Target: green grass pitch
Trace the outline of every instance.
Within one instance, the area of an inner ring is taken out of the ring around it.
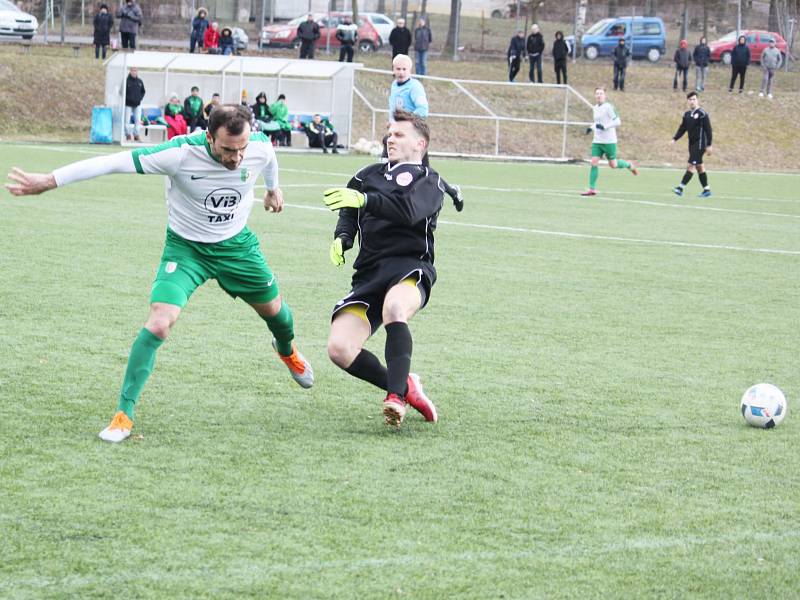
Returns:
[[[162,350],[138,408],[135,438],[113,446],[96,438],[113,414],[130,345],[146,317],[148,293],[162,247],[166,218],[161,177],[114,176],[74,185],[39,197],[15,198],[0,190],[0,597],[106,597],[115,593],[138,598],[441,598],[630,597],[788,598],[800,590],[800,494],[798,330],[800,299],[800,175],[716,173],[709,159],[713,198],[701,200],[696,178],[682,200],[669,193],[681,172],[646,169],[637,176],[602,168],[597,199],[578,197],[587,184],[588,167],[433,160],[434,166],[466,191],[467,207],[457,214],[448,201],[440,217],[436,248],[439,277],[428,307],[412,321],[414,363],[441,415],[434,427],[412,413],[400,431],[387,431],[381,420],[381,393],[339,371],[325,352],[331,306],[349,290],[350,264],[336,270],[326,256],[336,216],[321,208],[321,190],[344,183],[368,157],[280,156],[287,209],[277,216],[255,207],[250,222],[295,314],[299,347],[315,366],[316,386],[308,393],[295,385],[269,347],[269,332],[248,306],[230,300],[213,281],[196,292]],[[789,417],[772,432],[748,428],[739,414],[739,397],[748,386],[763,380],[780,386],[789,400]],[[15,165],[42,172],[104,150],[87,146],[54,147],[6,144],[0,151],[0,173]],[[383,356],[382,331],[368,346]]]

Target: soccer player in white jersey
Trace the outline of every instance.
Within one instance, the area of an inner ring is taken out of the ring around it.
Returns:
[[[210,116],[207,132],[188,136],[179,136],[161,145],[76,162],[46,174],[27,173],[15,167],[5,187],[16,196],[38,194],[65,185],[111,173],[159,174],[168,176],[167,200],[169,213],[165,247],[151,291],[149,315],[131,349],[116,412],[109,426],[99,433],[108,442],[121,442],[130,435],[134,419],[134,407],[153,368],[156,352],[166,338],[192,293],[208,279],[215,279],[226,292],[247,302],[266,323],[273,336],[272,345],[296,382],[306,389],[313,385],[313,372],[310,365],[293,345],[294,327],[291,310],[281,299],[276,281],[260,249],[258,239],[246,225],[254,198],[253,189],[259,174],[263,175],[267,190],[262,201],[266,210],[277,213],[283,209],[283,197],[278,185],[278,165],[271,143],[265,135],[250,132],[250,113],[247,107],[221,104]]]
[[[593,132],[594,136],[591,151],[592,155],[591,162],[589,188],[580,195],[585,196],[593,196],[597,194],[596,185],[599,173],[598,164],[604,156],[608,161],[608,165],[612,168],[625,168],[630,170],[633,175],[637,175],[638,171],[633,163],[622,159],[617,159],[617,141],[616,128],[622,124],[614,106],[606,100],[606,93],[604,88],[598,86],[595,90],[596,104],[593,108],[593,125],[587,129],[587,134]]]

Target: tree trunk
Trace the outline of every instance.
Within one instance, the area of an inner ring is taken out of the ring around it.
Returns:
[[[608,0],[607,5],[607,17],[611,18],[617,16],[618,0]]]
[[[386,12],[386,0],[378,0],[377,8],[377,12],[381,14],[385,14]]]
[[[538,13],[540,5],[544,3],[539,0],[530,0],[528,14],[529,12],[530,24],[538,23]]]
[[[703,11],[702,24],[703,37],[708,37],[708,26],[709,8],[708,3],[709,5],[709,0],[704,0],[702,7]]]
[[[357,27],[358,25],[358,13],[359,9],[358,4],[358,0],[351,0],[352,18],[352,22],[356,24]]]
[[[401,5],[401,17],[407,21],[408,7],[408,0],[402,0]]]
[[[426,23],[428,18],[427,11],[427,6],[428,0],[422,0],[420,8],[420,16],[426,19]]]
[[[657,12],[657,4],[658,4],[657,0],[645,0],[643,12],[645,16],[652,17],[656,16]]]
[[[689,20],[689,13],[688,0],[683,0],[683,4],[681,16],[680,40],[688,40]]]
[[[450,16],[447,39],[445,45],[444,52],[452,54],[455,50],[456,39],[456,30],[458,21],[460,17],[460,0],[451,0],[451,5]]]
[[[769,10],[768,25],[768,31],[775,32],[779,31],[778,12],[778,0],[770,0]]]

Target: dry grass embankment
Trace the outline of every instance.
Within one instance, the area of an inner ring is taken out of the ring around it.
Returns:
[[[0,45],[0,138],[21,140],[87,141],[92,106],[104,102],[104,72],[100,61],[94,61],[87,47],[76,59],[70,48],[34,46],[30,54],[24,54],[18,45]],[[729,70],[717,65],[712,68],[703,103],[712,116],[715,137],[713,167],[777,170],[796,170],[800,164],[800,127],[797,116],[800,105],[800,73],[779,73],[774,101],[757,97],[760,70],[757,65],[749,70],[749,94],[730,94],[726,91]],[[666,62],[656,65],[636,62],[629,70],[626,93],[609,93],[624,120],[619,142],[622,156],[635,158],[650,165],[681,165],[685,158],[685,141],[675,150],[667,145],[684,109],[684,95],[671,91],[672,72]],[[524,117],[543,116],[563,105],[526,85],[504,88],[488,100],[498,113]],[[440,125],[434,122],[436,148],[493,152],[494,126],[487,124]],[[501,128],[501,147],[523,153],[533,146],[560,154],[561,132],[511,124]],[[432,60],[428,68],[432,75],[504,81],[505,63],[485,60],[475,61]],[[589,63],[582,61],[569,66],[570,83],[586,97],[591,99],[595,85],[611,86],[611,64],[604,62]],[[472,107],[446,86],[430,84],[429,91],[433,112],[463,112]],[[588,139],[574,129],[568,138],[567,155],[580,158],[588,153]],[[384,106],[383,86],[389,84],[379,76],[362,84],[377,105]],[[369,118],[361,102],[354,101],[356,136],[369,134]],[[359,57],[368,67],[389,68],[389,54]],[[574,102],[571,117],[585,121],[590,115]],[[544,63],[545,81],[553,81],[552,63]],[[527,64],[517,80],[525,80]]]

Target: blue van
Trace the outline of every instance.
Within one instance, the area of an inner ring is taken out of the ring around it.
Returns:
[[[600,56],[610,56],[619,39],[624,38],[633,58],[646,58],[652,62],[657,62],[666,51],[666,32],[665,25],[662,19],[657,17],[640,17],[625,17],[607,18],[597,22],[586,31],[582,38],[583,55],[590,60],[594,60]]]

